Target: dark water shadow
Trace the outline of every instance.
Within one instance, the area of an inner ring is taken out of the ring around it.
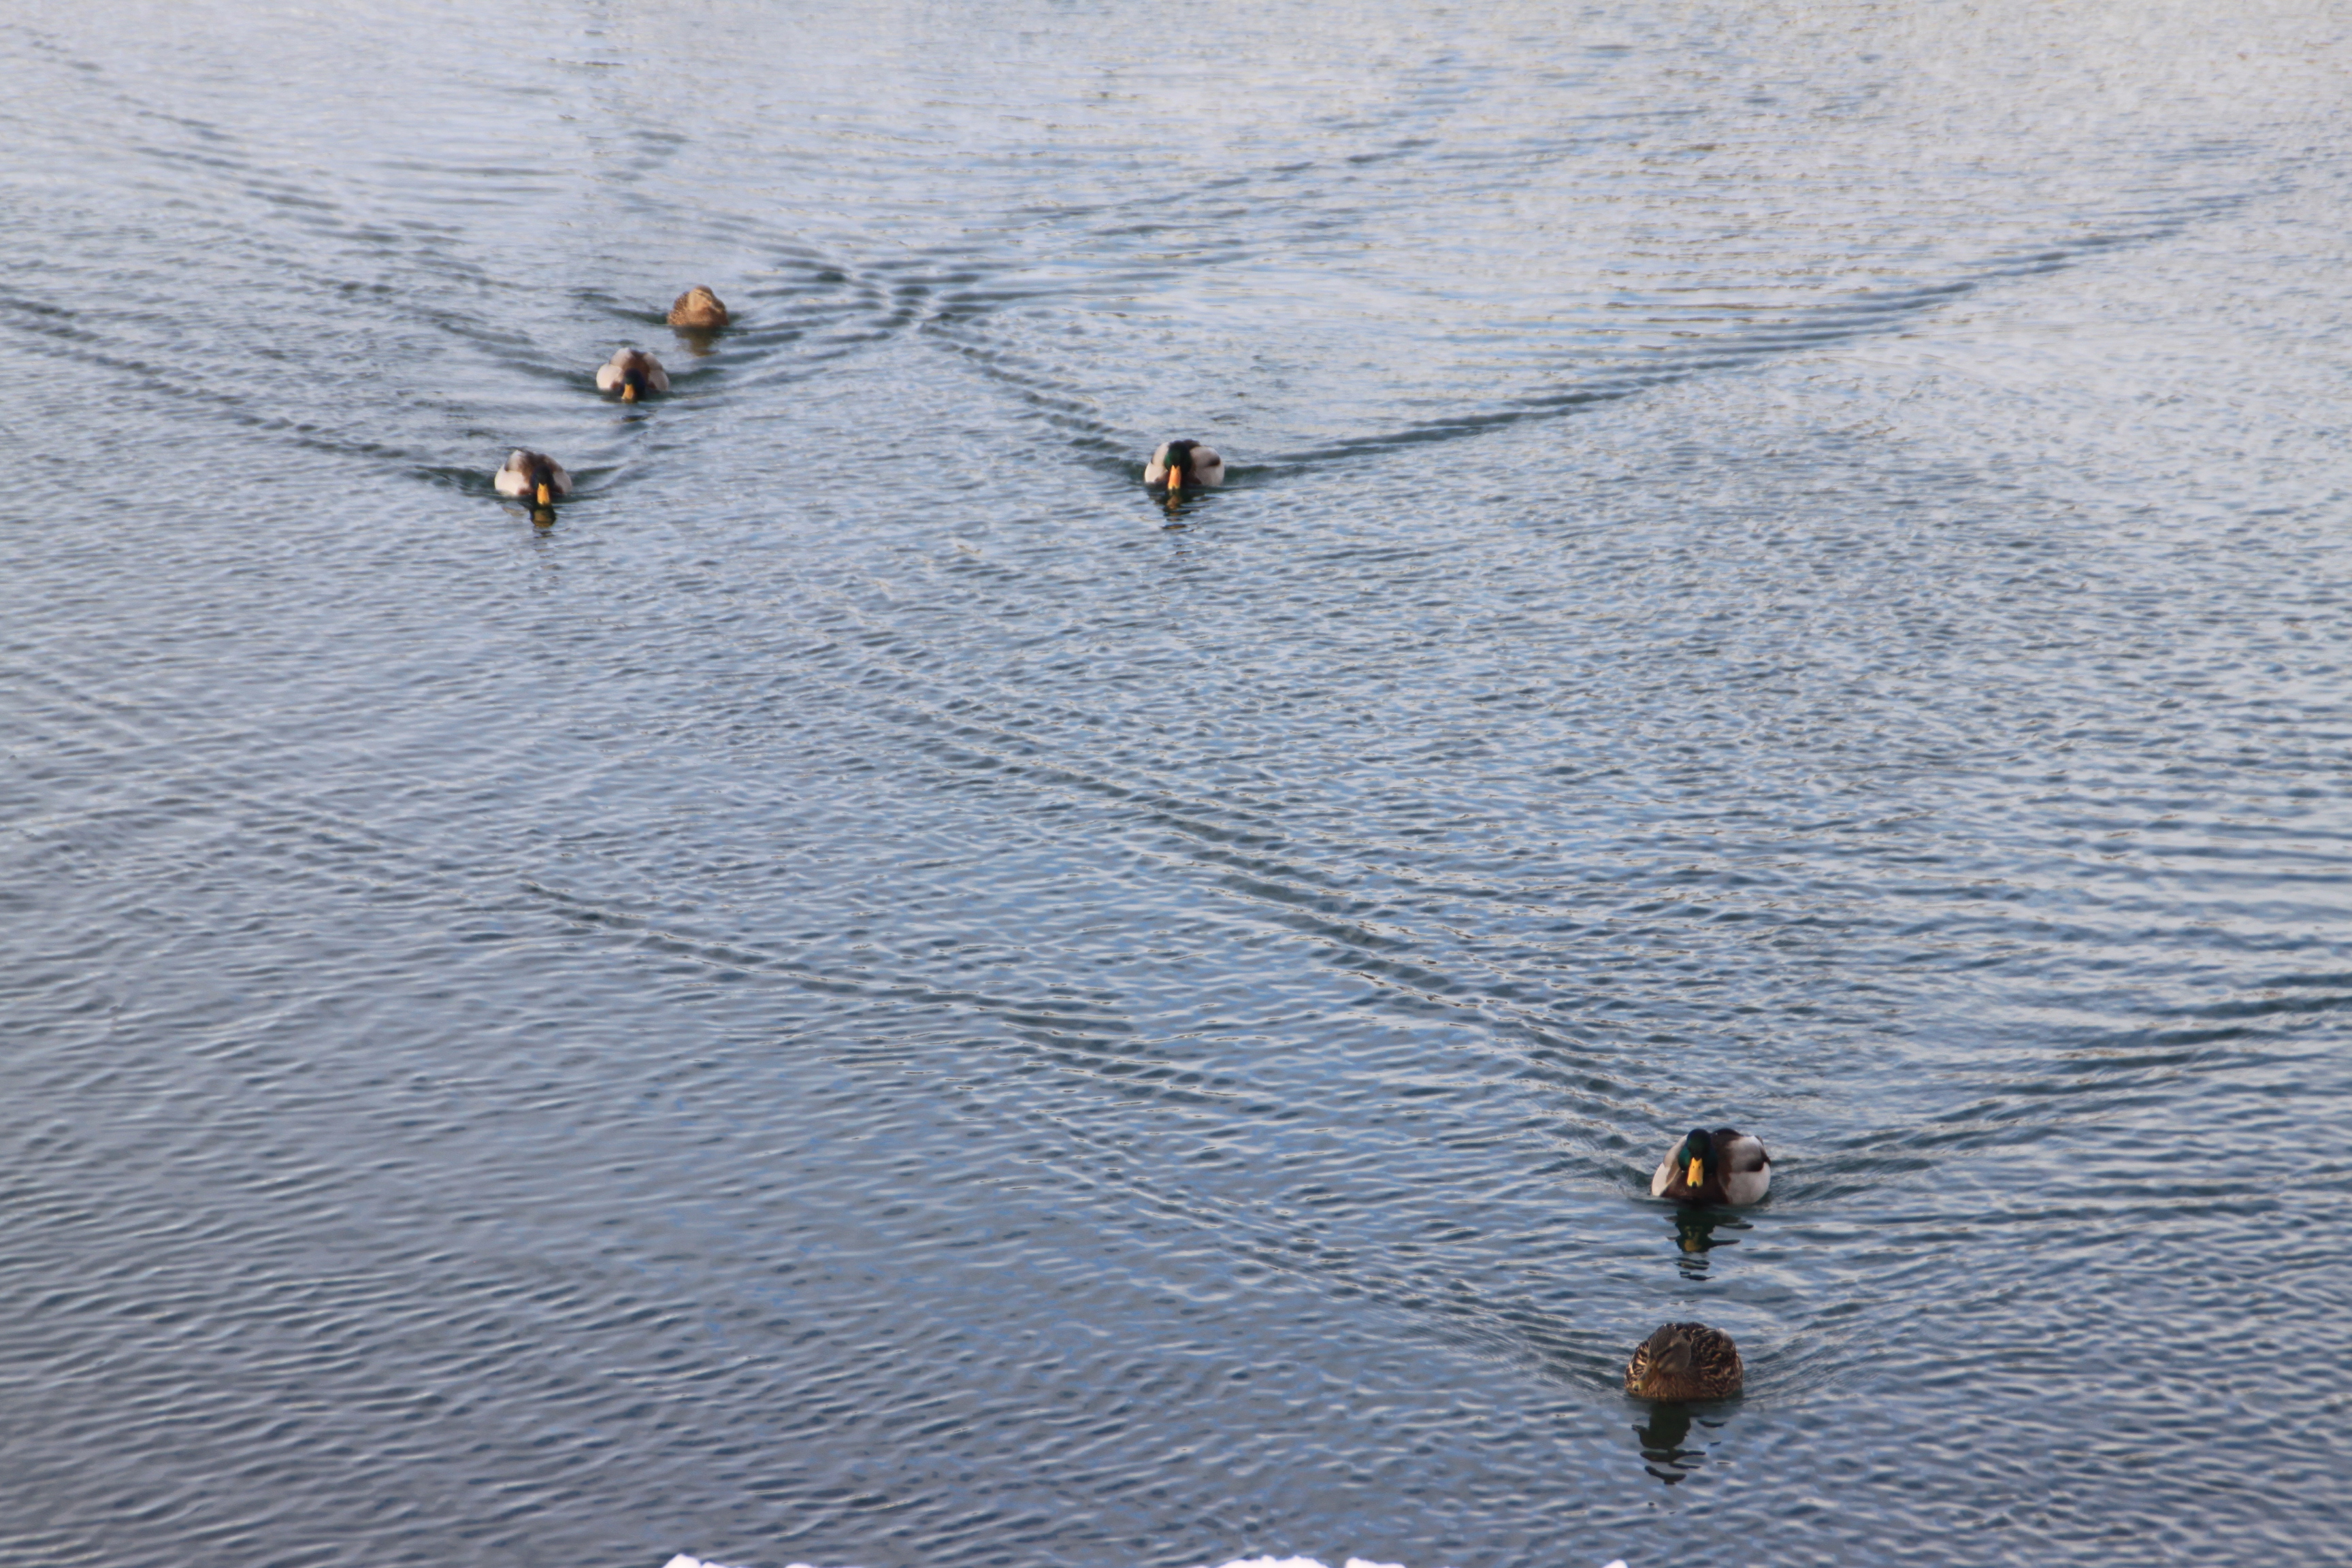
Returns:
[[[1145,493],[1162,514],[1162,526],[1168,530],[1181,531],[1199,521],[1208,521],[1214,500],[1211,493],[1198,489],[1185,491],[1171,495],[1163,489],[1147,489]]]
[[[1717,1235],[1720,1230],[1747,1231],[1755,1227],[1731,1212],[1719,1209],[1677,1207],[1670,1216],[1675,1232],[1677,1267],[1685,1279],[1704,1279],[1709,1272],[1709,1253],[1717,1248],[1738,1246],[1738,1237]]]
[[[1727,1424],[1735,1405],[1728,1403],[1703,1405],[1657,1404],[1647,1406],[1646,1419],[1632,1427],[1644,1471],[1664,1484],[1672,1487],[1688,1479],[1701,1468],[1715,1437]]]

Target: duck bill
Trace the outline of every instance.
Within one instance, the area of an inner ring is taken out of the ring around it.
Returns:
[[[1686,1184],[1695,1188],[1702,1184],[1703,1179],[1703,1162],[1695,1158],[1688,1162],[1685,1178]]]
[[[1171,467],[1168,474],[1166,484],[1167,493],[1171,500],[1181,495],[1182,485],[1182,475],[1181,470]]]
[[[624,385],[622,392],[622,401],[632,405],[638,400],[638,389],[635,383],[628,383]]]
[[[551,505],[551,487],[548,481],[541,479],[536,486],[536,500],[539,507],[543,509]]]

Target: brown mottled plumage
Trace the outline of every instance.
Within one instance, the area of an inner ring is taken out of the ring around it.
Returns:
[[[668,311],[667,321],[672,327],[698,331],[709,331],[727,326],[730,318],[727,308],[709,288],[698,285],[679,296]]]
[[[1637,1397],[1665,1401],[1698,1401],[1736,1397],[1744,1386],[1744,1366],[1729,1335],[1696,1322],[1664,1323],[1633,1352],[1624,1373],[1625,1393]]]

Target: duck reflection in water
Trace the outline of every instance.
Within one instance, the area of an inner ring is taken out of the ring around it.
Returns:
[[[1670,1486],[1689,1476],[1702,1461],[1706,1447],[1688,1446],[1693,1421],[1712,1431],[1721,1428],[1728,1419],[1727,1401],[1738,1399],[1745,1388],[1745,1368],[1730,1335],[1703,1323],[1684,1321],[1662,1324],[1633,1352],[1624,1372],[1623,1385],[1628,1395],[1650,1402],[1647,1423],[1634,1428],[1647,1471]]]
[[[1168,530],[1181,531],[1188,527],[1187,516],[1199,498],[1199,492],[1171,489],[1163,492],[1154,492],[1154,497],[1164,510],[1165,517],[1163,527]]]
[[[1695,1447],[1688,1443],[1695,1420],[1707,1434],[1721,1429],[1728,1417],[1695,1416],[1688,1405],[1657,1405],[1651,1407],[1647,1422],[1633,1427],[1647,1473],[1669,1486],[1678,1483],[1696,1472],[1703,1461],[1707,1445],[1704,1441]]]
[[[1719,1211],[1685,1208],[1675,1211],[1671,1216],[1677,1234],[1678,1267],[1685,1278],[1705,1278],[1708,1268],[1707,1253],[1715,1247],[1738,1245],[1737,1237],[1715,1235],[1719,1228],[1740,1232],[1752,1228],[1748,1223],[1734,1215]]]

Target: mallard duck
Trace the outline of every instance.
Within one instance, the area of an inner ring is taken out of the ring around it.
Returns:
[[[1692,1205],[1744,1205],[1759,1202],[1767,1194],[1771,1178],[1770,1160],[1761,1142],[1727,1126],[1712,1131],[1694,1128],[1657,1167],[1651,1186],[1652,1194]]]
[[[667,392],[670,388],[669,377],[658,361],[650,353],[632,349],[617,350],[610,361],[597,370],[595,381],[599,392],[619,392],[624,403],[635,403],[646,395]]]
[[[667,315],[667,323],[673,327],[697,331],[709,331],[728,326],[730,318],[727,308],[709,288],[698,285],[679,296],[673,304]]]
[[[555,500],[569,496],[574,485],[567,472],[547,455],[524,449],[515,449],[494,477],[494,486],[499,494],[530,500],[539,508],[549,508]]]
[[[1150,456],[1143,479],[1149,489],[1165,489],[1172,498],[1188,487],[1222,487],[1225,478],[1225,461],[1213,449],[1190,438],[1163,442]]]
[[[1744,1368],[1733,1340],[1722,1331],[1696,1322],[1672,1322],[1661,1325],[1633,1353],[1623,1376],[1626,1394],[1651,1400],[1686,1401],[1723,1399],[1738,1395],[1744,1385]]]

